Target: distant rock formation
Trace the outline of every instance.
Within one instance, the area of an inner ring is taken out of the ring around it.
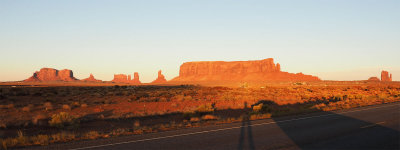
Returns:
[[[136,71],[134,74],[134,78],[132,79],[131,80],[131,75],[119,74],[115,74],[114,76],[114,80],[113,78],[112,82],[123,83],[137,84],[141,84],[140,80],[139,79],[139,75]]]
[[[113,78],[112,82],[116,82],[127,83],[128,82],[127,75],[123,74],[114,74],[114,80]]]
[[[95,79],[93,75],[91,73],[90,76],[88,78],[84,79],[80,80],[82,81],[89,82],[102,82],[102,80],[99,80]]]
[[[73,76],[73,72],[71,70],[65,69],[60,71],[56,69],[50,68],[43,68],[39,70],[41,71],[36,71],[31,77],[23,81],[30,82],[35,82],[54,81],[76,81],[77,79]]]
[[[137,84],[141,84],[141,81],[140,81],[138,72],[136,72],[135,71],[134,76],[132,83]]]
[[[180,82],[182,81],[186,82],[191,81],[233,81],[237,82],[250,81],[321,81],[318,77],[309,75],[305,75],[301,73],[297,73],[295,74],[281,71],[281,67],[279,63],[275,65],[272,58],[262,60],[246,61],[233,61],[229,62],[221,61],[211,61],[191,62],[187,62],[181,65],[180,68],[179,76],[171,80],[172,81]]]
[[[392,74],[390,74],[390,76],[388,71],[384,71],[384,69],[381,73],[381,81],[392,81]]]
[[[371,77],[367,80],[370,81],[379,81],[381,80],[377,77]]]
[[[167,82],[167,80],[166,80],[164,75],[163,75],[161,70],[158,71],[158,75],[157,79],[150,83],[154,84],[163,83]]]

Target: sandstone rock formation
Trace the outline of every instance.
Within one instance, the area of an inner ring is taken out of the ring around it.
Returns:
[[[128,82],[127,75],[123,74],[114,74],[114,79],[111,81],[114,82],[127,83]]]
[[[167,80],[166,80],[164,75],[163,75],[161,70],[158,71],[158,75],[157,79],[150,83],[154,84],[163,83],[167,82]]]
[[[93,75],[91,73],[90,76],[87,78],[82,80],[82,81],[89,82],[102,82],[102,80],[99,80],[95,79]]]
[[[381,73],[381,81],[392,81],[392,74],[390,74],[390,76],[388,71],[384,71],[384,69]]]
[[[141,81],[140,81],[138,72],[135,72],[134,75],[133,81],[131,81],[135,84],[141,84]]]
[[[367,80],[370,81],[379,81],[381,80],[377,77],[371,77]]]
[[[41,71],[36,71],[31,77],[23,81],[32,82],[39,81],[37,82],[46,81],[73,81],[78,80],[73,76],[73,72],[71,70],[65,69],[60,71],[52,68],[43,68],[39,70]]]
[[[134,74],[134,78],[132,79],[131,80],[131,75],[119,74],[115,74],[114,76],[114,80],[113,78],[112,82],[123,83],[137,84],[141,84],[140,80],[139,79],[139,75],[136,71]]]
[[[279,63],[275,65],[272,58],[262,60],[246,61],[233,61],[229,62],[221,61],[211,61],[191,62],[187,62],[181,65],[180,68],[179,76],[171,80],[172,81],[180,82],[203,81],[236,81],[240,82],[247,81],[319,81],[321,80],[317,77],[300,73],[295,74],[281,71],[281,67]]]

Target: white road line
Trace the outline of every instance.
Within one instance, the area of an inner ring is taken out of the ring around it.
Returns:
[[[175,135],[167,136],[152,138],[137,140],[123,142],[115,143],[100,145],[84,147],[72,149],[70,150],[79,150],[86,149],[103,147],[108,146],[118,145],[123,144],[140,142],[147,141],[162,139],[177,137],[191,135],[207,133],[235,129],[243,127],[254,126],[266,125],[271,124],[287,122],[301,120],[313,118],[316,118],[330,116],[340,114],[345,114],[349,113],[362,111],[374,109],[383,108],[387,107],[398,106],[398,104],[393,105],[385,106],[369,108],[356,110],[343,112],[339,113],[330,114],[315,116],[306,117],[293,119],[286,120],[280,121],[275,122],[275,121],[263,123],[241,126],[226,128],[212,130],[195,132],[191,133],[179,134]]]

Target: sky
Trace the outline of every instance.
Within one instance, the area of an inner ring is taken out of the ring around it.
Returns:
[[[91,72],[97,78],[103,80],[112,80],[114,74],[131,74],[139,72],[141,82],[150,82],[157,77],[157,71],[161,69],[168,80],[179,75],[179,67],[183,62],[194,61],[230,61],[259,60],[273,57],[276,63],[280,63],[283,71],[315,75],[324,80],[365,80],[372,76],[380,76],[381,70],[387,70],[393,74],[393,80],[400,81],[400,0],[252,0],[248,1],[230,0],[202,0],[198,1],[178,0],[151,0],[139,1],[129,0],[125,1],[115,0],[74,0],[64,1],[42,0],[0,0],[0,81],[16,81],[26,79],[41,68],[46,67],[60,69],[70,69],[74,71],[74,76],[79,79],[87,78]]]

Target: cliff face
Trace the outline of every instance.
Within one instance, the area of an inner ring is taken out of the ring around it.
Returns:
[[[384,69],[381,73],[381,81],[392,81],[392,74],[390,74],[390,76],[388,71],[384,71]]]
[[[71,70],[65,69],[60,71],[56,69],[50,68],[43,68],[39,71],[35,72],[31,77],[23,81],[31,81],[29,82],[36,81],[73,81],[78,80],[73,76],[73,72]]]
[[[131,81],[135,84],[141,84],[141,81],[140,81],[138,72],[135,72],[134,75],[133,81]]]
[[[286,72],[282,72],[280,69],[281,67],[279,63],[275,65],[275,64],[272,58],[267,58],[269,59],[250,61],[234,61],[230,62],[218,61],[187,62],[181,65],[180,70],[179,76],[173,79],[172,81],[232,81],[292,81],[319,81],[321,80],[317,77],[300,73],[295,74]]]
[[[180,70],[179,77],[184,77],[208,75],[212,76],[213,75],[228,75],[259,73],[266,73],[279,72],[280,70],[280,65],[275,65],[272,58],[268,58],[270,59],[266,59],[258,61],[235,61],[231,62],[217,61],[190,62],[187,62],[181,65]]]
[[[131,80],[131,75],[119,74],[115,74],[114,76],[114,80],[113,78],[112,82],[123,83],[137,84],[141,84],[140,80],[139,79],[139,75],[136,71],[134,74],[134,78],[132,79]]]
[[[127,76],[128,75],[122,74],[114,74],[114,80],[113,78],[112,82],[119,82],[123,83],[128,81]]]

